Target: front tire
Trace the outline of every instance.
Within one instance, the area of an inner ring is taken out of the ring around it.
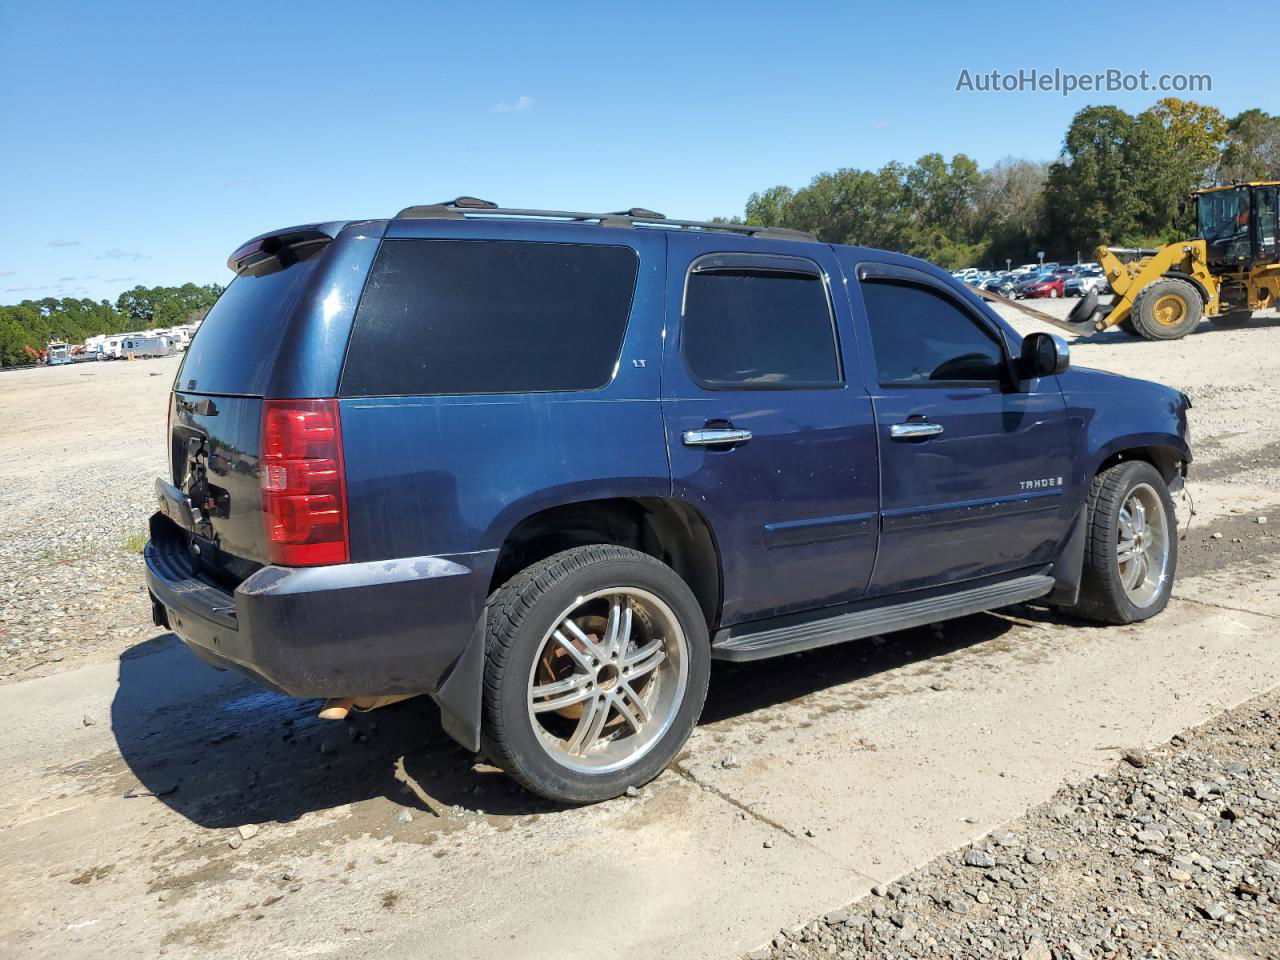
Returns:
[[[658,776],[684,745],[703,707],[710,673],[710,646],[704,613],[687,585],[670,567],[640,552],[608,544],[563,551],[522,571],[496,591],[487,605],[487,639],[482,736],[485,753],[526,789],[557,802],[580,804],[613,798]]]
[[[1170,597],[1177,566],[1178,544],[1174,505],[1163,477],[1153,466],[1140,460],[1118,464],[1098,474],[1092,482],[1088,502],[1088,527],[1080,597],[1074,612],[1086,618],[1109,624],[1126,624],[1151,618],[1164,609]]]
[[[1182,338],[1195,329],[1203,315],[1203,302],[1199,292],[1191,283],[1173,278],[1164,278],[1147,285],[1136,297],[1132,308],[1133,326],[1139,335],[1150,340],[1170,340]]]

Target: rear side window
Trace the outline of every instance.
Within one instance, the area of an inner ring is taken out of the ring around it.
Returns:
[[[306,258],[282,268],[278,262],[237,276],[224,291],[206,316],[189,344],[176,381],[178,390],[205,393],[256,396],[264,394],[286,323],[317,261],[318,246],[306,251]]]
[[[605,386],[612,378],[621,350],[637,276],[638,257],[630,247],[533,242],[398,239],[385,241],[377,256],[357,312],[340,388],[344,396],[471,394],[592,390]]]
[[[879,383],[925,384],[964,381],[998,381],[1002,377],[1004,354],[995,336],[949,297],[926,286],[903,282],[878,280],[862,282],[861,286],[872,337]]]
[[[688,277],[682,326],[681,348],[686,368],[698,384],[709,389],[785,389],[839,386],[842,380],[831,312],[823,280],[816,274],[744,269],[692,272]]]

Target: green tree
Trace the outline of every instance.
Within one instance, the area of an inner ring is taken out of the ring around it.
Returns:
[[[748,198],[745,208],[745,222],[750,225],[763,226],[784,226],[787,208],[794,196],[794,192],[786,186],[777,186],[760,193],[754,193]]]
[[[824,241],[895,249],[955,265],[978,254],[982,245],[974,235],[976,190],[981,180],[976,162],[960,154],[947,161],[939,154],[929,154],[910,166],[890,162],[875,172],[848,168],[816,175],[807,186],[795,191],[782,185],[750,196],[746,206],[747,223],[787,227],[811,232]]]
[[[1060,159],[1050,167],[1046,185],[1047,224],[1049,235],[1058,238],[1061,248],[1052,252],[1059,253],[1066,249],[1087,248],[1100,243],[1122,243],[1137,235],[1142,205],[1135,190],[1130,142],[1136,124],[1133,117],[1114,106],[1086,107],[1075,115],[1065,137]]]
[[[1185,201],[1193,189],[1213,184],[1228,129],[1228,121],[1217,108],[1170,97],[1159,101],[1147,111],[1160,125],[1167,142],[1155,152],[1161,155],[1159,168],[1149,172],[1151,219],[1150,226],[1153,233],[1168,239],[1189,235],[1194,226]]]
[[[1227,127],[1226,142],[1223,148],[1219,169],[1219,177],[1224,180],[1280,179],[1280,116],[1274,116],[1255,108],[1244,111],[1229,120]]]
[[[27,300],[17,305],[0,307],[0,365],[9,366],[34,362],[25,349],[42,350],[51,337],[60,337],[77,344],[92,336],[155,327],[165,327],[194,322],[205,315],[223,289],[219,284],[196,285],[188,283],[178,287],[136,287],[119,295],[115,304],[105,300],[96,302],[88,299],[47,297],[37,301]]]

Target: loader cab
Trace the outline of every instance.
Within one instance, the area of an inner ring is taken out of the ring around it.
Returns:
[[[1205,240],[1208,264],[1219,267],[1247,267],[1256,263],[1272,262],[1280,259],[1280,182],[1268,182],[1212,189],[1196,194],[1199,236]]]

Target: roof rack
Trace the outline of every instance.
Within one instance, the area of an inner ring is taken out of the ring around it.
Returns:
[[[672,229],[726,233],[757,237],[817,242],[817,238],[810,233],[786,228],[730,223],[667,219],[663,214],[636,206],[624,211],[599,213],[516,208],[503,208],[492,202],[463,195],[451,201],[406,207],[394,219],[515,219],[557,222],[591,223],[607,227]]]

